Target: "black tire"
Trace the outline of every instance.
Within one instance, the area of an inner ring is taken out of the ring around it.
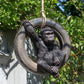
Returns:
[[[15,53],[18,59],[23,66],[27,68],[25,69],[27,69],[36,73],[38,73],[37,68],[37,62],[36,64],[33,60],[32,62],[32,59],[30,59],[26,52],[25,47],[24,43],[25,45],[25,37],[26,39],[25,30],[23,26],[19,29],[19,30],[15,38],[14,45],[15,43],[14,49],[15,47]],[[61,46],[61,48],[66,54],[65,62],[68,60],[70,52],[71,47],[71,43],[68,35],[64,28],[59,24],[52,20],[48,19],[46,19],[46,26],[48,26],[52,28],[54,28],[52,29],[56,32],[55,33],[57,36],[60,42]],[[30,22],[34,27],[35,28],[39,26],[41,27],[42,23],[42,18],[38,18],[36,19],[30,20]]]

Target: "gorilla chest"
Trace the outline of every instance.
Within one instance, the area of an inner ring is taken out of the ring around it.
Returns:
[[[50,65],[52,65],[54,60],[53,55],[54,54],[49,53],[43,56],[45,57],[43,59]]]

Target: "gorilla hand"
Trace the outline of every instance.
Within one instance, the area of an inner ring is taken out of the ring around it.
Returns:
[[[59,75],[59,71],[58,67],[54,66],[53,65],[51,71],[52,69],[52,74],[54,78],[57,78]]]

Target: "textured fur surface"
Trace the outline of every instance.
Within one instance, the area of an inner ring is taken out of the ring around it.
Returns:
[[[33,26],[30,24],[32,23],[30,23],[26,20],[22,22],[24,23],[22,24],[24,27],[27,35],[30,37],[34,44],[37,49],[37,58],[38,62],[37,60],[38,68],[39,71],[43,71],[44,73],[44,71],[49,73],[53,75],[55,78],[59,76],[59,70],[64,64],[66,54],[61,50],[60,49],[54,37],[54,31],[49,27],[45,27],[45,28],[41,30],[40,35],[42,36],[39,37],[38,35],[34,30]]]

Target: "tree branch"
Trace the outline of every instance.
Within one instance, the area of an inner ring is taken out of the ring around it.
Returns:
[[[57,9],[57,10],[61,11],[61,13],[67,17],[65,13],[61,10],[57,4],[56,3]]]

